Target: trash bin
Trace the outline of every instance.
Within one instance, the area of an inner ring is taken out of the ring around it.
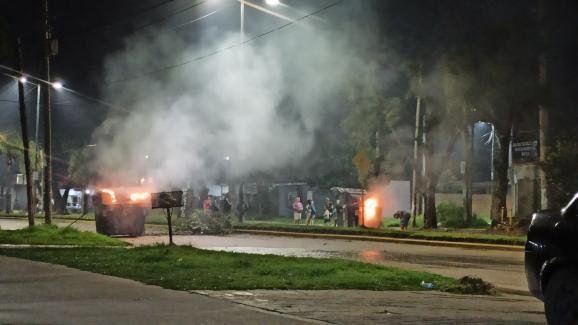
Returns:
[[[110,192],[102,192],[98,191],[93,197],[93,203],[95,214],[96,232],[110,236],[130,236],[134,237],[143,235],[145,228],[145,220],[148,213],[149,209],[139,204],[113,200],[110,200]]]

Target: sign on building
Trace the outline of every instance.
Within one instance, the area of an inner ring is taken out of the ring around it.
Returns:
[[[512,143],[512,160],[514,164],[535,163],[539,156],[538,140],[531,140],[527,141],[516,142]]]

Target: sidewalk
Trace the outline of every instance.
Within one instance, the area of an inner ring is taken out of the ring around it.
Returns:
[[[315,322],[300,317],[284,315],[197,294],[164,289],[129,280],[90,273],[56,265],[0,256],[0,324],[162,324],[299,324]]]

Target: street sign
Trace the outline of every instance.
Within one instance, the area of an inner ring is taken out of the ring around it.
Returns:
[[[173,191],[169,192],[151,193],[151,203],[152,209],[162,208],[166,210],[167,222],[169,234],[169,244],[174,246],[173,240],[173,236],[171,218],[171,208],[176,207],[183,207],[183,191]]]
[[[173,191],[171,192],[151,193],[151,205],[153,209],[162,208],[166,208],[179,207],[183,206],[183,191]]]
[[[514,142],[512,145],[512,160],[514,164],[535,163],[539,156],[538,140],[531,140],[529,141]]]

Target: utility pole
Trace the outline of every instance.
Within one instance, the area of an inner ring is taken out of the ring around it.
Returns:
[[[543,168],[548,152],[548,139],[547,141],[549,123],[548,110],[541,102],[538,106],[539,114],[539,170],[540,206],[541,209],[548,209],[549,205],[548,198],[549,200],[548,186],[545,172]],[[547,78],[546,56],[543,49],[538,59],[539,63],[538,74],[540,88],[545,87]],[[538,4],[538,18],[540,25],[540,35],[543,42],[545,42],[546,37],[543,24],[545,7],[544,9],[544,1],[540,0]]]
[[[473,150],[473,123],[471,109],[466,105],[464,105],[464,127],[463,131],[464,149],[463,190],[462,192],[463,196],[464,220],[468,224],[472,219],[472,184]]]
[[[43,18],[45,62],[45,80],[49,83],[45,86],[44,103],[44,156],[45,160],[44,181],[44,205],[43,203],[46,224],[52,224],[52,207],[51,203],[52,199],[52,174],[51,139],[52,135],[51,100],[51,90],[50,63],[52,54],[51,43],[51,35],[48,9],[48,0],[43,0]]]
[[[27,210],[29,227],[34,226],[34,198],[32,190],[32,181],[30,157],[28,132],[27,115],[24,97],[24,86],[22,78],[22,50],[20,37],[18,38],[18,69],[20,73],[18,80],[19,110],[23,145],[23,149],[25,168],[26,187],[27,199]]]
[[[415,126],[414,139],[413,166],[412,174],[411,199],[411,212],[413,219],[412,227],[416,227],[416,223],[418,200],[418,194],[417,187],[418,181],[418,172],[419,162],[418,164],[419,141],[421,118],[421,96],[417,95],[416,106]],[[420,67],[419,72],[418,80],[418,84],[421,85],[421,69]]]

